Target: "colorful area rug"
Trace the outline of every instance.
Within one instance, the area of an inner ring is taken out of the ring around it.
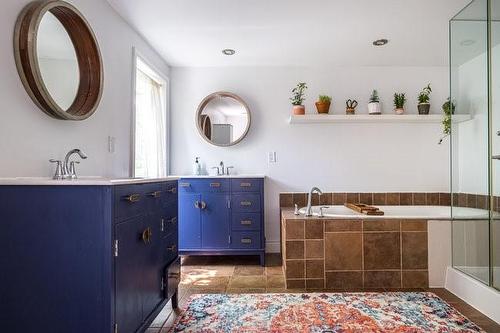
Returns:
[[[427,292],[389,292],[387,293],[318,293],[296,294],[221,294],[193,295],[173,328],[173,332],[284,332],[397,332],[484,332],[476,325],[434,294]]]

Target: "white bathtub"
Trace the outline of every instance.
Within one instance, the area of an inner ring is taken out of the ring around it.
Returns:
[[[319,216],[319,207],[323,207],[323,213],[324,217],[341,219],[352,218],[375,219],[417,219],[438,220],[451,219],[451,208],[448,206],[376,206],[386,214],[382,216],[369,216],[355,211],[341,205],[334,205],[332,206],[313,206],[312,208],[313,216]],[[453,215],[455,218],[466,219],[488,219],[488,210],[472,208],[453,207]],[[305,207],[298,210],[301,215],[305,214],[306,209]]]

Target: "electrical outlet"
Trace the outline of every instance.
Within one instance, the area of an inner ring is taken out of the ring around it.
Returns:
[[[115,151],[115,144],[116,138],[112,136],[108,136],[108,152],[110,153],[114,153]]]
[[[269,152],[268,155],[268,162],[271,163],[276,163],[277,161],[277,156],[276,152]]]

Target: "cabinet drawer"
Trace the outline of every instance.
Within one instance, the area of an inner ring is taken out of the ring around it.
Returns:
[[[170,204],[173,202],[177,202],[178,196],[178,182],[176,181],[169,181],[171,182],[166,182],[163,187],[164,189],[165,194],[163,199],[162,200],[163,204],[165,205]]]
[[[114,189],[114,205],[115,209],[114,213],[115,219],[119,221],[141,214],[145,209],[145,198],[146,200],[144,189],[141,184],[135,185],[116,186]]]
[[[179,193],[189,193],[212,192],[228,192],[230,185],[228,179],[211,178],[203,179],[186,179],[188,178],[179,180]]]
[[[240,232],[232,232],[232,241],[231,248],[235,248],[260,249],[261,247],[261,233],[257,231],[242,231]]]
[[[152,184],[142,184],[142,190],[144,194],[144,199],[145,207],[149,213],[159,213],[161,209],[163,199],[165,195],[164,188],[162,183],[156,183]]]
[[[162,217],[161,224],[161,232],[163,237],[176,233],[177,233],[178,228],[178,219],[177,215],[165,215]]]
[[[178,256],[178,246],[177,233],[174,233],[162,240],[162,248],[163,260],[164,264],[166,264],[170,262]]]
[[[262,179],[244,178],[240,178],[236,179],[231,179],[231,190],[234,192],[260,192],[262,188]]]
[[[249,230],[255,230],[257,231],[261,229],[261,213],[233,213],[232,218],[232,230],[242,230],[240,231]]]
[[[231,208],[236,212],[260,212],[261,208],[261,198],[260,194],[253,194],[247,193],[249,194],[236,194],[232,195],[231,202]]]

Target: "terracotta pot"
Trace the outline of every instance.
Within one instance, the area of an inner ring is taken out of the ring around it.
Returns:
[[[354,115],[355,113],[355,108],[348,108],[350,107],[346,108],[346,114],[350,115]]]
[[[381,107],[379,102],[372,102],[368,104],[368,108],[369,114],[373,115],[377,115],[381,114]]]
[[[395,111],[395,113],[399,115],[404,114],[405,110],[404,108],[397,108],[393,111]]]
[[[304,115],[305,113],[305,106],[301,105],[294,105],[293,108],[293,114],[296,115]]]
[[[417,105],[419,114],[424,115],[425,115],[429,114],[430,108],[430,103],[422,103]]]
[[[329,113],[329,109],[331,104],[331,102],[317,102],[315,103],[317,110],[317,112],[320,114],[327,114]]]

